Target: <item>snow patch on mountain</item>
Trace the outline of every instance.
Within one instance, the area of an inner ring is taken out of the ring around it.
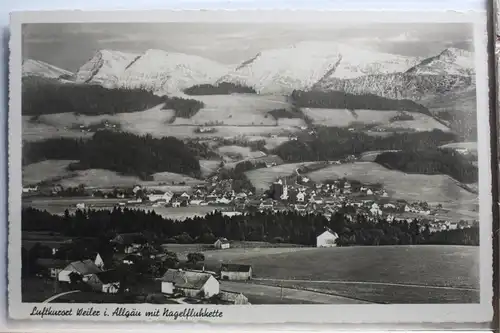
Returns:
[[[197,84],[213,84],[216,80],[230,71],[230,67],[226,66],[214,61],[202,57],[180,53],[168,52],[160,50],[150,49],[140,56],[123,71],[119,76],[116,83],[119,87],[132,89],[137,88],[145,89],[158,94],[173,94],[181,92],[182,90]]]
[[[111,50],[101,50],[96,52],[92,58],[80,68],[77,74],[76,82],[98,84],[110,88],[116,87],[119,75],[120,77],[123,72],[133,61],[139,57],[139,54],[122,52]]]
[[[31,59],[28,59],[23,62],[22,69],[22,77],[29,76],[39,76],[47,78],[59,79],[62,76],[68,78],[70,78],[75,74],[71,72],[52,65],[45,62]]]
[[[473,77],[457,75],[421,75],[405,73],[395,73],[391,74],[367,75],[351,79],[347,79],[329,78],[319,82],[312,88],[320,90],[341,91],[357,95],[362,94],[374,94],[383,97],[395,99],[408,99],[418,101],[431,96],[437,96],[473,88],[475,86]]]
[[[463,49],[453,48],[448,48],[439,54],[433,57],[428,58],[408,70],[407,72],[412,74],[449,75],[458,75],[469,76],[474,75],[475,72],[474,67],[474,53]]]
[[[371,74],[379,74],[405,71],[420,62],[419,58],[401,56],[362,49],[346,45],[326,42],[301,42],[288,47],[263,51],[251,59],[247,60],[232,72],[218,80],[218,82],[230,82],[253,87],[258,93],[288,93],[295,89],[306,90],[310,88],[319,81],[329,78],[353,78]]]

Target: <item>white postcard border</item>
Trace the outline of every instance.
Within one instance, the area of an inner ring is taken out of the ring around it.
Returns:
[[[474,42],[475,46],[478,130],[479,199],[480,239],[480,304],[340,305],[308,305],[188,306],[195,309],[205,308],[224,312],[222,318],[206,318],[197,322],[232,324],[285,324],[314,323],[320,324],[419,323],[481,323],[490,322],[493,316],[492,299],[493,295],[492,266],[492,207],[490,157],[490,137],[488,83],[488,66],[486,20],[486,11],[455,12],[447,11],[434,12],[330,11],[297,10],[193,11],[161,11],[56,11],[18,12],[11,15],[10,67],[8,141],[9,168],[8,173],[9,198],[8,209],[9,222],[8,251],[8,296],[9,318],[14,319],[32,319],[28,322],[40,322],[39,318],[30,316],[34,306],[43,307],[40,303],[21,303],[21,231],[20,224],[22,176],[21,157],[22,132],[21,105],[22,23],[84,23],[195,22],[327,22],[331,21],[368,22],[467,22],[474,24]],[[187,307],[183,305],[162,306],[141,304],[126,305],[118,304],[89,304],[49,304],[52,309],[88,308],[92,307],[103,314],[105,309],[110,313],[117,307],[140,310],[143,314],[149,309],[166,308],[173,310],[182,310]],[[85,321],[118,321],[147,320],[144,316],[126,318],[100,315],[93,317],[45,317],[44,320]],[[178,319],[160,317],[160,322],[183,322]]]

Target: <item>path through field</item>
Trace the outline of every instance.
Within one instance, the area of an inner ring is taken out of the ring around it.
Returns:
[[[290,299],[323,304],[367,304],[367,302],[350,298],[303,290],[288,288],[282,288],[274,286],[270,286],[246,283],[223,281],[221,281],[221,289],[226,291],[239,292],[245,295],[250,295],[265,296],[270,299]]]
[[[69,291],[57,294],[45,300],[43,303],[49,303],[54,300],[65,295],[71,294],[73,293],[77,293],[81,291],[79,290],[72,290],[70,291]]]
[[[361,284],[370,285],[397,286],[402,287],[424,288],[429,289],[437,289],[454,290],[475,291],[479,291],[479,289],[473,288],[457,287],[441,286],[423,285],[415,284],[393,283],[376,282],[364,281],[351,281],[329,280],[311,280],[289,279],[281,279],[259,278],[255,278],[252,280],[261,281],[284,282],[311,283],[316,283],[339,284],[344,284],[363,285]]]

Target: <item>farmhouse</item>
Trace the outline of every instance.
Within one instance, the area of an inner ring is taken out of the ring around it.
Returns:
[[[85,260],[83,261],[76,261],[71,263],[59,272],[58,276],[58,280],[62,282],[71,282],[70,275],[72,272],[79,274],[83,278],[96,273],[101,272],[101,270],[96,266],[92,260]]]
[[[209,298],[215,295],[219,294],[220,288],[218,280],[214,278],[211,274],[197,271],[187,271],[171,269],[168,269],[162,278],[158,279],[161,281],[161,292],[167,294],[174,294],[175,292],[179,292],[189,297],[196,297]]]
[[[220,238],[214,243],[214,247],[218,249],[228,249],[230,247],[230,243],[228,239],[224,238]]]
[[[220,275],[222,279],[227,280],[250,280],[252,276],[252,269],[251,265],[233,264],[221,264],[221,271]]]
[[[326,228],[326,230],[318,236],[317,237],[317,247],[335,247],[336,245],[335,241],[336,241],[338,237],[337,233],[333,232],[330,228]]]
[[[160,201],[164,201],[165,203],[169,203],[173,197],[174,195],[172,192],[168,191],[162,194],[152,194],[148,196],[148,200],[152,202]]]
[[[100,272],[91,274],[87,277],[86,282],[89,285],[96,291],[106,293],[118,293],[120,286],[120,276],[116,270],[108,270]]]

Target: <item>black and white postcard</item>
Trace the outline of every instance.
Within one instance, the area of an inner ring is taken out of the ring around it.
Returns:
[[[128,321],[237,323],[485,323],[492,319],[492,188],[488,91],[486,12],[348,12],[292,11],[23,12],[13,14],[11,29],[9,147],[9,317],[37,321]]]

